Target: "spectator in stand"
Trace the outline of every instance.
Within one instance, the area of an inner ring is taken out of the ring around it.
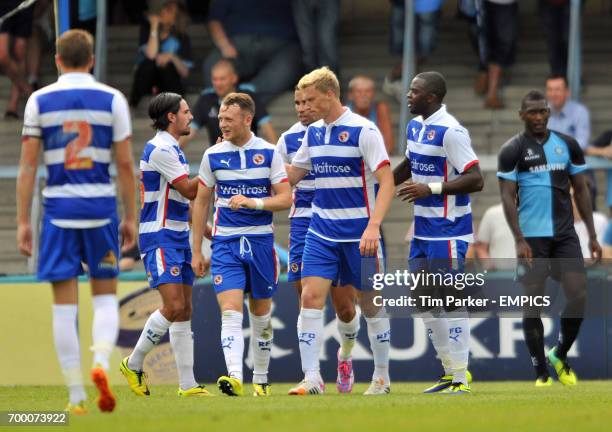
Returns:
[[[354,112],[374,122],[378,127],[383,137],[387,151],[390,156],[393,152],[394,144],[391,115],[389,107],[386,103],[381,101],[375,102],[376,92],[376,86],[374,81],[369,77],[362,75],[357,75],[348,83],[348,98],[349,102],[348,107]]]
[[[303,64],[308,72],[322,66],[327,66],[338,74],[338,42],[337,33],[340,14],[340,0],[293,0],[293,10],[295,25],[302,49],[303,57]]]
[[[570,0],[539,0],[539,10],[547,42],[550,70],[552,75],[567,76],[568,49],[569,41],[570,11]]]
[[[97,0],[80,0],[72,2],[70,9],[71,18],[70,16],[71,28],[82,29],[88,31],[95,39],[96,34],[97,20]]]
[[[33,90],[27,82],[25,68],[25,61],[27,45],[27,40],[32,34],[33,17],[34,7],[32,5],[27,8],[20,11],[3,22],[0,26],[0,67],[11,81],[11,91],[4,116],[5,119],[15,119],[19,118],[17,111],[20,98],[27,99]],[[0,2],[0,17],[19,6],[22,0],[4,0]]]
[[[32,33],[27,45],[26,60],[26,68],[28,80],[33,92],[40,87],[39,81],[40,77],[40,68],[41,56],[43,48],[51,44],[55,37],[53,26],[52,11],[49,0],[38,0],[34,5]]]
[[[586,154],[590,139],[591,128],[589,111],[586,106],[576,101],[570,99],[570,91],[567,80],[564,76],[550,76],[546,81],[546,97],[548,101],[550,109],[550,113],[547,128],[568,135],[575,139]],[[593,197],[592,203],[594,211],[596,207],[597,185],[593,171],[589,170],[586,173],[590,180],[588,184]]]
[[[183,3],[178,0],[167,0],[160,3],[161,7],[152,9],[147,21],[141,27],[137,65],[130,97],[130,105],[135,108],[144,95],[155,92],[174,92],[180,94],[184,94],[184,82],[193,66],[190,40],[186,32],[187,19]]]
[[[469,22],[469,37],[472,47],[477,54],[479,62],[478,66],[479,74],[474,86],[475,93],[479,95],[486,95],[488,87],[488,69],[486,47],[486,32],[484,14],[483,0],[459,0],[458,7],[458,17],[465,19]]]
[[[585,151],[589,143],[591,130],[589,111],[584,105],[576,101],[570,99],[570,92],[566,78],[563,76],[551,76],[546,81],[546,95],[551,111],[547,128],[570,136],[577,140],[581,148]]]
[[[476,241],[474,245],[476,258],[480,260],[484,270],[489,270],[493,269],[508,270],[515,268],[516,260],[516,251],[514,238],[503,213],[503,209],[501,204],[497,204],[487,209],[482,218],[477,232]]]
[[[484,107],[492,109],[500,109],[504,107],[504,103],[499,96],[499,92],[503,71],[514,63],[517,37],[517,26],[518,4],[516,0],[485,0],[483,5],[486,34],[486,48],[488,64],[487,77],[487,89]]]
[[[415,0],[414,4],[415,20],[415,33],[417,61],[417,66],[424,64],[432,53],[436,45],[439,21],[441,14],[441,9],[445,0]],[[402,67],[401,58],[403,54],[405,15],[405,0],[391,0],[390,31],[390,53],[400,57],[400,61],[385,78],[383,85],[383,91],[391,96],[395,97],[400,103],[405,103],[405,96],[402,92],[401,87],[401,81]]]
[[[249,94],[255,102],[255,112],[251,126],[251,130],[259,136],[271,143],[277,143],[277,135],[271,123],[269,115],[264,104],[260,102],[253,86],[248,84],[238,84],[238,76],[231,60],[221,59],[211,69],[212,87],[206,88],[201,94],[192,112],[194,117],[191,123],[191,132],[189,136],[182,138],[186,141],[193,139],[197,131],[205,127],[207,131],[210,145],[214,145],[221,135],[218,116],[221,103],[226,95],[233,92],[240,92]]]
[[[262,103],[266,105],[278,94],[293,87],[302,73],[301,56],[300,48],[295,33],[291,0],[231,0],[214,0],[211,5],[208,24],[208,29],[215,46],[204,62],[204,76],[205,86],[211,86],[210,73],[213,65],[221,58],[233,59],[241,82],[250,82],[254,85]]]

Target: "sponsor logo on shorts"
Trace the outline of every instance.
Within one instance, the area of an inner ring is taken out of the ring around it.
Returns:
[[[295,262],[291,264],[291,272],[296,273],[297,273],[299,268],[297,262],[296,264]]]
[[[338,135],[338,140],[343,143],[347,142],[350,136],[349,133],[350,132],[344,131]]]
[[[153,278],[151,272],[147,272],[147,279],[150,281],[152,281]]]
[[[98,268],[102,269],[103,268],[109,269],[113,269],[117,267],[117,259],[113,251],[109,250],[104,257],[103,257],[98,265]]]
[[[222,275],[216,275],[214,278],[214,284],[217,285],[221,284],[223,280],[223,279]]]
[[[175,277],[180,275],[180,268],[177,266],[172,266],[170,270],[170,274]]]
[[[430,141],[434,139],[436,134],[435,130],[429,130],[427,134],[427,139]]]
[[[252,159],[254,164],[259,165],[263,164],[265,160],[265,158],[263,154],[258,153],[254,155]]]

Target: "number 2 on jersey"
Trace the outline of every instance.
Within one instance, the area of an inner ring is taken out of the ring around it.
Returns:
[[[90,145],[92,140],[92,127],[85,121],[65,121],[63,124],[63,133],[77,133],[77,136],[70,141],[66,146],[65,151],[65,163],[64,168],[67,170],[78,170],[93,169],[93,161],[91,157],[79,157],[79,153]]]

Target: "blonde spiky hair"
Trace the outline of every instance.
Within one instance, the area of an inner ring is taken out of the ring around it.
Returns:
[[[335,74],[327,67],[326,66],[316,69],[305,75],[300,79],[296,87],[297,90],[302,90],[313,85],[319,92],[326,93],[329,89],[338,97],[340,97],[340,87],[339,82]]]

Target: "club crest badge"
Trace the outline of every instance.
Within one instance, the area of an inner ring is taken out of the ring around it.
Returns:
[[[259,153],[253,155],[252,159],[254,164],[256,165],[260,165],[264,163],[265,159],[264,155]]]

